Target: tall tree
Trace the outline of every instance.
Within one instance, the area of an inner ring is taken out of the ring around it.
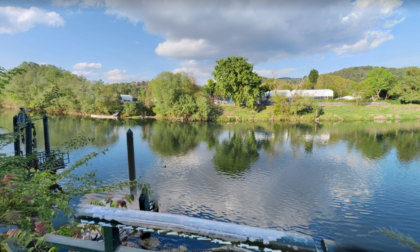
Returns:
[[[261,83],[262,78],[253,72],[253,64],[247,62],[246,58],[233,56],[218,60],[215,69],[212,74],[216,82],[216,89],[225,98],[231,96],[232,98],[238,106],[246,99],[246,106],[251,108],[255,107],[256,101],[259,94],[259,86]]]
[[[374,91],[378,98],[382,98],[380,96],[381,91],[387,91],[391,89],[397,80],[395,76],[393,75],[391,71],[381,68],[376,68],[376,69],[369,71],[367,79],[363,81],[364,84],[370,86]]]
[[[216,87],[215,83],[212,79],[208,79],[206,84],[203,86],[204,90],[207,94],[211,96],[212,100],[212,105],[214,102],[214,100],[215,88]]]
[[[316,84],[319,76],[319,72],[315,69],[312,69],[309,74],[308,78],[311,83]]]
[[[395,85],[395,86],[391,91],[392,94],[396,94],[400,96],[400,99],[408,103],[419,102],[420,102],[420,68],[416,67],[409,67],[406,71],[402,81],[400,81],[399,85]]]

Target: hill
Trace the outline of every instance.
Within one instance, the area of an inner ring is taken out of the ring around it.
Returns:
[[[341,69],[341,70],[330,73],[328,74],[341,77],[345,79],[347,79],[358,82],[362,81],[367,78],[367,76],[368,72],[376,68],[380,68],[377,66],[361,66],[359,67],[353,67]],[[401,79],[407,67],[401,68],[390,68],[382,67],[383,69],[387,69],[391,71],[398,79]]]

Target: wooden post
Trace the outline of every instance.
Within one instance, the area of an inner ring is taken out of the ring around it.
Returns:
[[[49,132],[48,123],[48,119],[47,115],[44,115],[43,117],[43,121],[44,137],[45,149],[46,157],[48,158],[50,155],[50,149]]]
[[[135,170],[135,164],[134,149],[133,132],[129,128],[128,130],[126,134],[127,136],[127,147],[129,175],[129,179],[130,181],[134,181],[136,177]],[[135,188],[131,187],[133,188],[130,188],[130,193],[132,194],[136,194]]]
[[[17,118],[16,114],[13,118],[13,130],[15,138],[14,145],[15,156],[19,156],[21,151],[20,150],[20,141],[18,133],[20,129],[19,128],[17,121],[18,116]]]

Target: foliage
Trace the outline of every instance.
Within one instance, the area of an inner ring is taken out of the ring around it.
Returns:
[[[225,59],[216,60],[217,65],[216,65],[212,74],[216,82],[216,88],[224,98],[232,97],[238,107],[246,98],[246,106],[251,108],[255,107],[258,95],[259,95],[259,86],[261,83],[261,78],[257,74],[253,72],[253,64],[247,63],[247,59],[240,57],[228,57]]]
[[[359,82],[365,80],[368,76],[368,72],[377,68],[379,67],[375,66],[361,66],[359,67],[353,67],[341,69],[341,70],[330,73],[330,75],[338,76],[352,81]],[[402,79],[403,76],[407,68],[389,68],[381,67],[384,69],[390,70],[398,79]]]
[[[95,175],[96,171],[80,175],[76,175],[72,172],[84,165],[88,165],[91,159],[97,157],[101,154],[105,154],[105,151],[99,152],[94,152],[85,156],[79,160],[75,161],[73,165],[60,173],[53,172],[54,162],[51,162],[43,171],[31,169],[27,164],[34,161],[35,155],[25,156],[14,156],[2,157],[0,160],[0,189],[0,225],[4,226],[17,225],[17,229],[10,230],[4,240],[14,239],[19,241],[21,245],[26,246],[31,242],[36,245],[33,249],[42,249],[41,244],[43,235],[52,231],[51,219],[55,217],[60,210],[64,211],[65,215],[71,215],[74,211],[67,203],[75,197],[93,193],[109,192],[119,190],[128,187],[134,187],[138,188],[149,187],[149,185],[138,180],[132,181],[122,181],[114,184],[104,185],[102,181],[96,180]],[[94,140],[80,135],[73,140],[66,143],[64,147],[68,151],[84,146]]]
[[[8,78],[0,78],[3,80],[9,80],[9,85],[5,86],[4,96],[8,102],[15,106],[30,107],[44,110],[50,113],[61,114],[67,112],[102,113],[107,114],[111,114],[116,112],[120,106],[119,101],[120,94],[128,94],[137,97],[140,95],[140,90],[144,91],[147,86],[148,82],[130,83],[119,83],[107,85],[101,80],[97,81],[90,81],[82,76],[80,77],[62,69],[51,65],[39,65],[33,62],[24,62],[17,68],[1,74],[8,74]],[[21,73],[19,76],[15,73]]]
[[[407,68],[406,73],[403,77],[403,78],[399,83],[399,85],[395,85],[390,91],[391,95],[394,95],[399,97],[399,98],[407,103],[420,102],[420,68],[416,67],[411,67]]]
[[[315,69],[312,69],[309,74],[308,78],[311,83],[316,84],[319,76],[319,72]]]
[[[142,103],[138,103],[126,102],[123,105],[123,114],[127,116],[137,115],[146,110],[146,109]]]
[[[288,100],[286,96],[282,95],[275,95],[274,99],[273,97],[274,105],[274,113],[278,115],[286,115],[290,114],[290,108]]]
[[[310,98],[306,96],[302,96],[296,93],[288,100],[284,95],[277,96],[273,97],[275,102],[274,109],[275,114],[280,115],[292,115],[296,117],[298,115],[315,111],[317,111],[320,109],[319,105]]]
[[[305,84],[304,82],[301,88],[307,90],[314,89],[314,83],[308,80],[307,82],[306,80]]]
[[[0,96],[2,93],[2,89],[4,89],[5,85],[9,84],[9,83],[13,76],[15,76],[24,73],[25,71],[24,69],[16,68],[6,71],[3,67],[0,67]]]
[[[212,79],[208,79],[206,84],[203,87],[204,92],[212,98],[212,101],[214,101],[214,97],[216,94],[216,84]]]
[[[108,198],[105,200],[97,201],[99,200],[93,201],[92,201],[88,204],[92,205],[103,206],[105,207],[106,206],[117,208],[121,207],[122,208],[126,208],[127,210],[127,203],[132,204],[134,201],[134,195],[126,195],[119,200],[113,201],[112,198]],[[152,194],[152,192],[149,192],[149,194]]]
[[[375,231],[370,232],[369,234],[376,233],[380,233],[385,236],[392,239],[397,240],[401,246],[410,248],[416,252],[420,252],[420,244],[413,239],[410,235],[404,236],[400,231],[396,230],[394,230],[391,226],[390,230],[389,230],[385,228],[379,228]]]
[[[391,90],[397,81],[396,77],[393,75],[391,71],[383,69],[384,68],[375,68],[377,69],[370,71],[368,74],[368,78],[362,82],[366,85],[372,88],[377,96],[377,98],[381,98],[380,93],[383,91],[387,92],[387,91]]]
[[[317,89],[330,89],[334,91],[334,98],[338,97],[348,96],[346,95],[351,95],[351,91],[354,85],[356,85],[356,82],[342,78],[342,77],[327,74],[323,74],[321,75],[320,75],[316,84],[314,88]]]
[[[196,85],[195,80],[186,74],[184,73],[179,73],[175,74],[171,72],[162,72],[154,79],[149,84],[150,94],[155,106],[153,109],[156,114],[159,114],[165,117],[170,117],[181,118],[179,117],[190,118],[196,120],[206,120],[210,109],[209,105],[205,102],[205,98],[201,96],[200,87]]]

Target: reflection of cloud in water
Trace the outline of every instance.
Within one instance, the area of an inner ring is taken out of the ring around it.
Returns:
[[[312,141],[315,142],[323,143],[324,144],[328,142],[330,138],[330,134],[329,133],[325,133],[323,134],[319,134],[313,135],[307,134],[302,137],[308,142]]]

